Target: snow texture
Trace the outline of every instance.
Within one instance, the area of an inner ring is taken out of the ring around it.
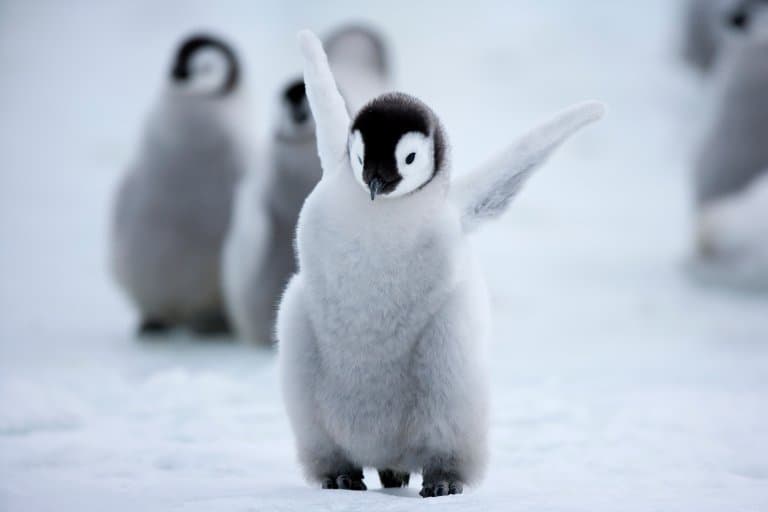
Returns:
[[[476,1],[471,5],[448,2],[148,2],[0,2],[0,309],[0,511],[420,510],[529,511],[768,511],[768,298],[695,285],[682,269],[692,241],[690,164],[706,104],[704,88],[679,61],[680,5],[668,0],[593,2]],[[106,235],[113,190],[137,143],[142,121],[158,92],[177,39],[189,31],[211,27],[239,45],[264,135],[275,89],[300,68],[295,32],[307,26],[321,34],[340,22],[369,19],[391,37],[398,85],[431,105],[447,127],[455,170],[471,170],[548,114],[577,101],[594,97],[608,104],[608,117],[569,142],[529,184],[506,215],[472,235],[491,288],[495,326],[489,370],[492,400],[490,469],[485,482],[457,497],[421,500],[417,477],[406,490],[382,492],[373,473],[367,471],[368,492],[320,491],[303,482],[277,385],[274,353],[239,344],[194,340],[184,333],[150,343],[134,339],[135,316],[108,277]]]

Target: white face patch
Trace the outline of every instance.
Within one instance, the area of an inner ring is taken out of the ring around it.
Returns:
[[[365,149],[362,135],[359,130],[355,130],[349,137],[349,154],[351,167],[356,180],[367,192],[368,186],[363,179],[363,175],[365,156]]]
[[[216,48],[202,48],[194,53],[190,58],[189,67],[189,78],[182,85],[183,90],[190,93],[197,94],[211,94],[222,90],[227,79],[229,64],[227,58],[221,50]]]
[[[393,190],[383,193],[379,196],[383,198],[389,197],[393,198],[403,196],[418,189],[430,180],[434,172],[434,139],[419,132],[408,132],[401,137],[395,148],[394,159],[397,173],[402,177]],[[349,136],[349,158],[354,177],[364,190],[369,191],[369,187],[364,178],[365,146],[362,135],[358,129]]]
[[[400,197],[416,190],[430,180],[434,173],[434,139],[419,132],[408,132],[401,137],[397,144],[395,151],[395,159],[398,171],[402,179],[393,191],[386,195],[389,197]]]

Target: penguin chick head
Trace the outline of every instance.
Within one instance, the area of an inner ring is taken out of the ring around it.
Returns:
[[[723,19],[724,29],[731,38],[749,36],[750,38],[754,37],[758,37],[763,40],[768,40],[768,0],[731,0],[723,5]]]
[[[181,91],[195,95],[204,95],[223,96],[229,94],[237,87],[240,76],[239,65],[236,55],[230,46],[221,40],[208,35],[198,34],[187,38],[178,48],[170,77],[172,84]]]
[[[305,139],[309,136],[314,134],[315,126],[306,94],[305,85],[302,78],[298,78],[288,83],[282,90],[279,101],[280,105],[278,116],[278,126],[277,130],[280,137],[287,139]]]
[[[338,28],[324,39],[323,45],[326,51],[329,61],[335,65],[350,66],[355,69],[372,71],[382,77],[386,77],[391,74],[389,58],[387,50],[387,41],[378,31],[371,27],[359,24],[349,24]]]
[[[389,93],[372,100],[358,113],[352,125],[349,140],[349,155],[352,169],[356,180],[369,193],[372,200],[379,196],[394,198],[404,196],[420,189],[429,183],[443,168],[445,163],[446,145],[443,131],[438,119],[429,107],[416,98],[400,93]]]

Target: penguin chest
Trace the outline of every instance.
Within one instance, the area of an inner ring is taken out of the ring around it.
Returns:
[[[343,372],[333,371],[326,372],[317,390],[319,394],[317,404],[326,430],[340,447],[358,464],[383,467],[394,463],[402,455],[408,420],[415,402],[410,378],[405,371],[409,367],[403,359],[376,365],[361,364],[356,367],[349,367]]]
[[[452,270],[451,252],[434,233],[426,230],[420,233],[388,238],[391,233],[371,233],[376,230],[357,219],[323,219],[308,230],[302,230],[299,242],[302,254],[301,269],[312,297],[309,306],[321,350],[351,358],[350,364],[359,363],[361,353],[373,361],[394,360],[407,353],[416,342],[419,334],[450,290]],[[350,221],[359,225],[350,227]]]

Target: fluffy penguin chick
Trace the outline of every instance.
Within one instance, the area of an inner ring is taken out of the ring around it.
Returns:
[[[299,33],[308,96],[317,127],[317,142],[324,175],[302,207],[296,234],[300,270],[291,280],[281,301],[277,326],[282,386],[301,461],[308,478],[330,488],[365,490],[362,467],[376,467],[384,487],[406,486],[411,472],[423,472],[422,497],[455,494],[481,477],[486,460],[487,408],[482,355],[487,322],[487,294],[468,247],[467,234],[485,219],[500,215],[528,177],[564,139],[602,115],[603,107],[593,102],[572,108],[530,133],[497,159],[455,187],[451,185],[445,134],[435,114],[417,99],[397,92],[380,96],[364,107],[351,123],[320,42],[310,31]]]
[[[751,275],[750,280],[768,281],[768,276],[758,277],[768,265],[768,261],[759,261],[765,257],[768,241],[768,205],[765,201],[766,175],[768,171],[768,87],[768,2],[740,2],[729,17],[741,19],[739,26],[733,26],[727,54],[718,71],[722,76],[722,88],[715,120],[699,154],[695,170],[695,187],[697,203],[698,225],[697,239],[699,254],[703,260],[736,270],[736,275]]]
[[[280,297],[290,277],[296,270],[293,240],[300,208],[307,196],[320,179],[321,171],[315,136],[315,126],[307,100],[303,80],[300,76],[285,86],[280,95],[278,113],[271,143],[270,161],[264,170],[267,176],[252,174],[245,179],[238,193],[233,224],[225,245],[223,276],[227,308],[239,337],[254,343],[268,344],[274,340],[274,324]],[[383,39],[371,30],[351,25],[335,31],[328,39],[328,45],[333,50],[329,59],[332,68],[342,74],[341,81],[348,110],[355,112],[368,100],[388,89],[389,72]]]
[[[207,35],[196,35],[183,42],[176,54],[167,87],[149,118],[140,150],[118,190],[112,228],[111,245],[112,267],[117,280],[139,311],[141,318],[140,333],[161,331],[176,325],[186,325],[202,333],[227,331],[220,287],[220,253],[229,222],[235,185],[246,166],[244,146],[244,126],[239,117],[244,107],[240,94],[240,68],[233,50],[223,42]]]

